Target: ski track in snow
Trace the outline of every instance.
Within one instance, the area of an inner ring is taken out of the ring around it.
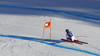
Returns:
[[[42,40],[43,39],[39,39],[28,37],[17,36],[11,35],[0,35],[2,37],[15,38],[25,40],[33,41],[42,43],[53,46],[61,48],[73,50],[85,53],[93,55],[100,56],[100,54],[97,54],[97,53],[85,50],[75,48],[62,45],[61,45],[54,43],[49,43],[44,41],[43,43]],[[1,49],[3,49],[8,45],[6,44],[2,46],[5,46]],[[28,43],[29,48],[31,48],[31,47]],[[12,50],[14,46],[12,46],[11,48]],[[13,49],[12,51],[9,52],[13,53]],[[50,41],[50,40],[49,39],[49,41]],[[60,40],[60,42],[61,42],[61,41]]]

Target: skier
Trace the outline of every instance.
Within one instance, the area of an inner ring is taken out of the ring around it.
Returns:
[[[79,40],[75,38],[74,34],[70,31],[68,30],[70,29],[66,29],[66,39],[72,42],[79,42]]]

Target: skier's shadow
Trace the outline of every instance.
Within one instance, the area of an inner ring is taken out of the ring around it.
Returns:
[[[10,35],[6,35],[0,34],[1,37],[6,37],[19,39],[32,41],[43,42],[41,38],[31,37],[22,36]],[[63,42],[65,41],[51,39],[44,39],[44,43],[45,42],[58,43]]]

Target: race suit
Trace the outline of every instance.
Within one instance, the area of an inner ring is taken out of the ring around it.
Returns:
[[[70,32],[66,34],[66,39],[70,38],[71,40],[72,41],[77,40],[72,32]]]

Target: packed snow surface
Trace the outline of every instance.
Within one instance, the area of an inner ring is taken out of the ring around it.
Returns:
[[[74,0],[76,1],[70,0],[49,0],[51,1],[44,0],[40,1],[42,0],[15,0],[17,1],[11,0],[0,0],[0,56],[100,56],[100,44],[99,46],[100,40],[100,18],[100,1],[98,0]],[[66,38],[66,34],[65,29],[68,29],[73,32],[77,39],[81,40],[82,41],[88,42],[88,44],[79,45],[79,44],[61,41],[61,38]],[[45,18],[47,20],[45,21],[50,21],[50,17],[51,19],[51,41],[50,38],[50,29],[45,29],[44,37],[44,41],[42,41],[43,32],[44,22]],[[86,37],[83,37],[81,36],[85,36]],[[80,37],[76,37],[79,36],[80,36]]]

